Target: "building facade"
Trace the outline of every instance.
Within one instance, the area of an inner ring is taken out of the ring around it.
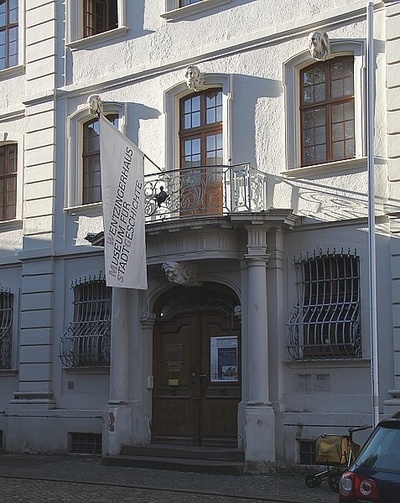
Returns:
[[[286,466],[309,462],[316,437],[327,430],[344,434],[349,426],[372,424],[367,133],[367,3],[349,0],[305,2],[300,6],[283,0],[272,6],[267,0],[144,0],[132,2],[125,0],[5,0],[0,3],[0,421],[2,447],[11,452],[101,452],[105,456],[119,453],[122,445],[159,443],[240,447],[244,451],[248,469],[262,473],[272,465]],[[380,415],[392,414],[400,407],[400,246],[397,238],[400,231],[400,62],[399,1],[373,1],[374,131],[379,407]],[[107,118],[145,153],[147,291],[107,287],[105,282],[101,181],[98,120],[91,105],[96,98]]]

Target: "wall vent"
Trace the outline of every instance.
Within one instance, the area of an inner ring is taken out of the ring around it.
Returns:
[[[101,455],[102,451],[102,435],[94,433],[71,432],[67,435],[69,436],[68,448],[68,452],[72,453],[89,454]]]

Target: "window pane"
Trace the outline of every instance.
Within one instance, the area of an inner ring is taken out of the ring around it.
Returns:
[[[350,158],[355,156],[355,142],[352,138],[352,140],[346,141],[345,146],[345,156],[346,158]]]
[[[342,141],[340,142],[338,142],[334,143],[333,148],[333,156],[335,160],[339,160],[344,158],[344,142]]]
[[[340,140],[344,138],[344,128],[343,123],[338,123],[333,125],[333,132],[332,136],[334,141]]]
[[[222,165],[222,134],[218,134],[216,135],[211,135],[207,136],[206,149],[207,147],[207,165],[215,164]]]
[[[320,84],[315,86],[315,94],[314,101],[317,102],[325,101],[326,97],[326,89],[325,84]]]
[[[325,144],[326,142],[326,128],[324,127],[319,127],[315,129],[315,143],[318,144]]]
[[[317,145],[315,149],[315,160],[317,163],[321,163],[326,161],[326,146],[324,145]]]

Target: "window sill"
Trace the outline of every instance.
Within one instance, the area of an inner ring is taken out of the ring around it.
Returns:
[[[19,65],[17,66],[11,67],[0,70],[0,80],[6,79],[12,77],[23,75],[25,71],[25,66],[23,65]]]
[[[64,209],[65,212],[70,215],[83,215],[93,213],[97,213],[101,212],[102,208],[102,203],[100,202],[98,203],[94,203],[83,205],[76,206],[65,208]]]
[[[226,4],[231,2],[231,0],[203,0],[197,3],[183,7],[178,8],[168,11],[160,16],[168,21],[176,21],[187,17],[192,15],[197,14],[216,7]]]
[[[18,370],[16,369],[0,369],[0,378],[3,377],[14,377],[18,375]]]
[[[312,368],[316,369],[337,368],[362,368],[364,367],[369,368],[371,364],[370,359],[364,358],[353,358],[341,359],[337,359],[313,360],[288,360],[284,362],[289,368],[297,369]]]
[[[286,177],[312,177],[320,174],[334,176],[338,174],[359,171],[363,171],[367,169],[367,157],[362,157],[360,158],[355,158],[315,165],[304,167],[298,167],[283,171],[281,174]]]
[[[92,36],[79,39],[72,41],[67,43],[66,46],[72,50],[84,48],[120,37],[124,36],[128,29],[128,26],[122,26],[115,29],[100,33]]]
[[[67,375],[82,375],[88,374],[92,375],[94,374],[98,375],[109,374],[110,372],[110,366],[106,366],[100,367],[64,367],[63,369]]]
[[[21,219],[14,219],[12,220],[8,220],[0,221],[0,231],[4,231],[20,229],[23,227],[23,220]]]

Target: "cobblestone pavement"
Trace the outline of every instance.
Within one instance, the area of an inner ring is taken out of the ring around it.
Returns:
[[[101,464],[101,459],[96,457],[19,455],[1,454],[0,462],[1,503],[22,502],[26,503],[63,502],[117,503],[124,502],[147,503],[254,503],[262,502],[275,503],[337,503],[338,495],[332,492],[325,481],[318,488],[310,489],[305,486],[303,475],[286,473],[261,476],[231,476],[123,467],[105,466]]]

